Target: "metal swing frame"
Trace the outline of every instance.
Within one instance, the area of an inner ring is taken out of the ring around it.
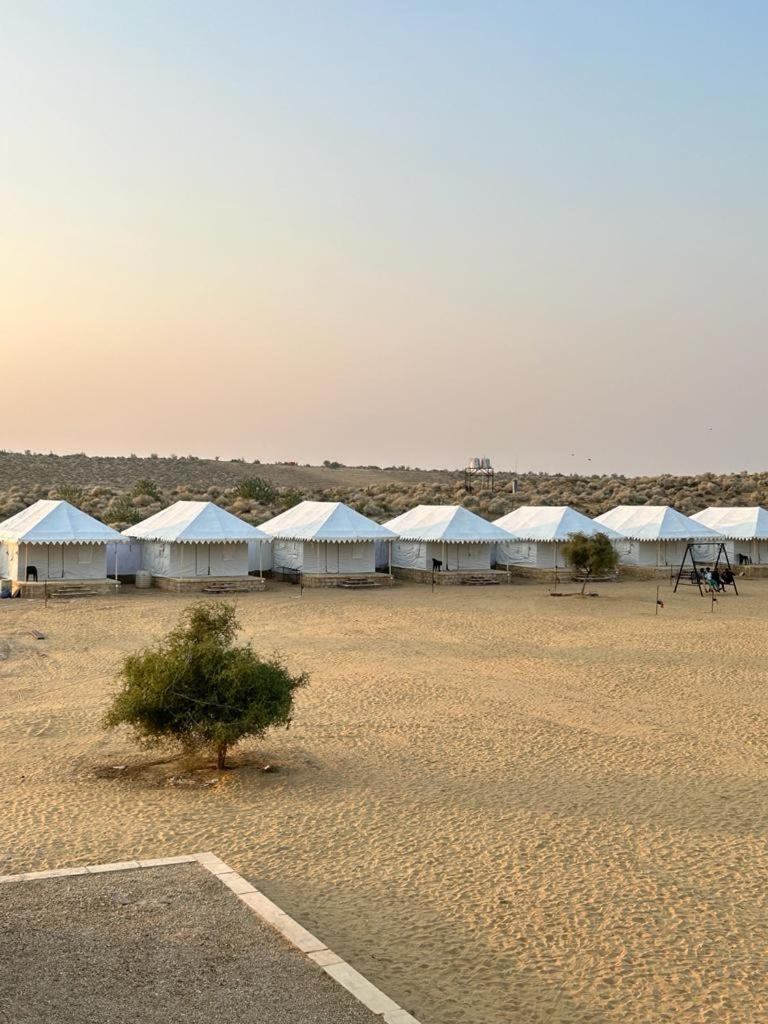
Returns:
[[[675,583],[673,593],[677,593],[679,584],[688,582],[692,585],[698,586],[700,596],[704,596],[699,565],[694,555],[694,544],[688,543]],[[738,597],[738,592],[732,567],[724,543],[719,542],[717,552],[713,565],[714,569],[719,571],[722,558],[730,573],[733,581],[731,585]],[[682,579],[686,566],[686,562],[689,557],[692,568],[693,580],[687,581]]]

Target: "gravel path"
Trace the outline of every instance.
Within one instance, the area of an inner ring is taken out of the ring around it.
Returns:
[[[257,918],[232,893],[199,865],[188,864],[6,884],[0,887],[0,1023],[7,1024],[208,1024],[212,1021],[267,1024],[372,1024],[379,1019]]]

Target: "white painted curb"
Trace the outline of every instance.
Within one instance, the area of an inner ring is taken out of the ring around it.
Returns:
[[[280,933],[286,940],[349,992],[372,1013],[380,1017],[385,1024],[420,1024],[415,1018],[397,1004],[302,926],[260,892],[213,853],[206,852],[197,854],[139,860],[134,860],[0,876],[0,884],[7,883],[149,868],[197,862],[231,890],[248,908]]]

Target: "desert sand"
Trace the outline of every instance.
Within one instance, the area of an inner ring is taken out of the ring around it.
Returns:
[[[304,591],[283,584],[237,601],[246,636],[265,652],[280,648],[294,668],[311,672],[311,686],[301,693],[294,725],[240,751],[238,768],[221,776],[207,768],[193,773],[173,761],[138,770],[163,755],[138,750],[124,733],[105,734],[99,724],[121,655],[156,638],[173,624],[189,597],[128,589],[119,597],[52,603],[0,601],[0,873],[212,849],[426,1024],[625,1024],[762,1021],[768,1019],[766,892],[768,888],[768,717],[768,582],[749,581],[740,598],[722,597],[715,612],[691,590],[673,597],[664,586],[665,609],[655,616],[655,583],[601,584],[599,599],[552,599],[541,584],[480,588],[407,586],[362,593]]]

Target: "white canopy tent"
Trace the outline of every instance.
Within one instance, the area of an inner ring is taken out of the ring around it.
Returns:
[[[732,564],[743,564],[764,565],[768,564],[768,510],[760,506],[748,507],[709,507],[695,514],[691,518],[695,521],[719,532],[722,536],[728,557]]]
[[[509,532],[459,505],[419,505],[384,524],[399,537],[392,545],[392,566],[403,569],[432,570],[433,564],[439,562],[442,571],[488,572],[491,568],[493,549],[497,543],[508,542],[514,539]]]
[[[575,532],[591,536],[601,532],[614,542],[620,539],[620,534],[609,527],[595,521],[568,506],[523,506],[494,521],[496,525],[514,535],[514,539],[496,546],[496,562],[500,565],[522,566],[541,570],[567,567],[561,547]]]
[[[682,563],[688,543],[708,544],[713,554],[716,549],[712,545],[722,540],[722,536],[716,531],[684,515],[670,506],[629,506],[621,505],[595,518],[595,522],[609,527],[622,535],[622,539],[616,542],[620,564],[652,568],[679,567]]]
[[[367,574],[376,572],[375,541],[392,542],[396,536],[393,532],[340,502],[304,501],[261,525],[260,529],[273,539],[272,562],[274,570],[291,570],[313,575],[338,575]]]
[[[106,548],[109,543],[122,541],[121,534],[63,500],[46,499],[38,501],[0,524],[0,576],[24,583],[29,577],[40,582],[48,580],[103,580],[107,579],[106,562]]]
[[[210,576],[219,577],[245,577],[249,571],[249,543],[258,542],[268,547],[269,538],[259,530],[211,502],[199,501],[177,501],[176,503],[124,531],[122,537],[138,539],[141,543],[140,567],[155,576],[176,579],[185,579]]]

